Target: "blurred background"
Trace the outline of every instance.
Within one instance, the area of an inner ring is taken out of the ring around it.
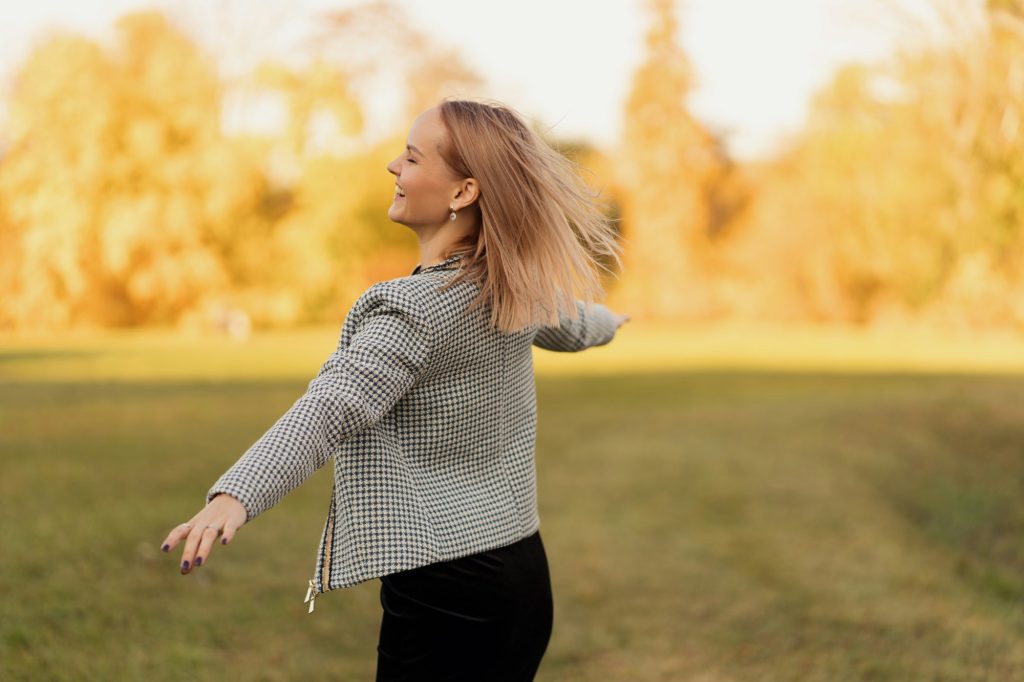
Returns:
[[[1015,0],[789,1],[768,5],[741,0],[581,3],[335,2],[183,2],[149,8],[131,0],[76,3],[37,2],[5,11],[0,135],[0,328],[7,332],[105,327],[276,327],[336,321],[368,283],[409,272],[416,259],[415,239],[386,218],[392,183],[383,166],[398,152],[413,116],[447,96],[492,97],[519,108],[544,136],[583,166],[621,228],[626,262],[620,278],[608,281],[612,302],[640,319],[809,321],[861,325],[917,321],[961,327],[1019,329],[1024,322],[1021,129],[1023,13]]]
[[[384,165],[402,150],[412,117],[447,96],[496,98],[520,110],[547,140],[578,162],[621,232],[624,267],[606,278],[609,305],[632,316],[611,344],[579,354],[536,352],[538,502],[555,593],[555,628],[538,680],[718,682],[1024,681],[1024,153],[1024,2],[1017,0],[541,0],[494,1],[188,0],[173,2],[32,0],[0,14],[0,680],[372,680],[380,613],[377,581],[321,596],[311,617],[302,603],[333,482],[327,466],[185,579],[158,543],[205,502],[205,489],[298,398],[336,344],[341,320],[356,297],[373,282],[410,273],[419,258],[414,235],[385,218],[394,184]]]

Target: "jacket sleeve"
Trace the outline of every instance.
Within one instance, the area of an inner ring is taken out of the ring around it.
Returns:
[[[270,508],[327,462],[338,444],[381,420],[418,379],[426,367],[430,349],[430,337],[424,320],[418,316],[414,305],[398,305],[382,300],[368,309],[346,348],[339,347],[323,365],[303,396],[219,478],[207,494],[208,501],[218,494],[227,493],[238,499],[246,509],[248,521]]]
[[[608,308],[601,304],[595,303],[588,304],[582,301],[576,301],[578,319],[572,320],[564,313],[560,313],[560,321],[557,327],[539,327],[533,345],[547,350],[567,352],[576,352],[592,347],[606,344],[612,340],[620,323],[620,318],[612,313]]]

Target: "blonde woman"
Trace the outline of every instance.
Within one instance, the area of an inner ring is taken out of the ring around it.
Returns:
[[[419,116],[410,129],[405,150],[386,167],[397,183],[388,218],[413,230],[419,239],[420,262],[411,275],[373,285],[356,302],[344,322],[338,346],[298,401],[209,490],[206,507],[166,536],[164,552],[184,541],[181,570],[185,575],[206,563],[217,538],[228,545],[242,526],[272,506],[326,462],[334,461],[334,491],[307,596],[310,612],[318,594],[379,577],[383,610],[376,679],[532,680],[549,641],[553,618],[548,566],[539,532],[534,458],[536,407],[531,345],[555,351],[577,351],[609,342],[626,318],[590,301],[600,294],[599,258],[619,259],[614,233],[570,162],[547,146],[508,107],[467,101],[447,101]]]

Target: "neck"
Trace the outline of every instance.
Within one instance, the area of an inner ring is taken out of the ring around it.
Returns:
[[[455,222],[447,223],[441,227],[415,230],[419,240],[420,254],[420,265],[424,268],[439,264],[451,255],[450,250],[453,245],[472,233],[472,225],[459,225],[464,219],[460,216]]]

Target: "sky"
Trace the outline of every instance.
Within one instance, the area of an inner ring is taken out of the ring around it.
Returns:
[[[562,137],[586,138],[606,148],[615,144],[632,72],[642,60],[647,17],[641,0],[394,0],[410,17],[415,27],[458,50],[465,61],[486,77],[487,87],[473,94],[505,101]],[[697,83],[688,104],[700,120],[724,137],[728,149],[740,159],[767,156],[802,123],[809,99],[838,65],[852,61],[879,61],[898,46],[899,33],[879,0],[679,0],[680,42],[691,60]],[[43,33],[58,26],[103,39],[109,38],[112,22],[124,12],[148,6],[167,8],[199,25],[208,24],[203,41],[218,41],[211,18],[229,13],[248,18],[262,48],[280,54],[290,54],[315,27],[320,12],[358,4],[358,0],[193,0],[143,2],[139,0],[37,0],[16,3],[6,0],[0,13],[0,76],[6,79]],[[369,118],[381,120],[388,118],[389,96],[380,92]]]

